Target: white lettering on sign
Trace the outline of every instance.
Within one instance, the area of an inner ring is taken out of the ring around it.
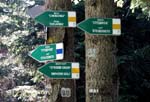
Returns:
[[[66,63],[54,63],[57,65],[66,65]]]
[[[66,73],[68,72],[64,73],[62,74],[64,75],[70,75],[72,73]]]
[[[48,68],[53,69],[62,69],[67,70],[65,69],[70,69],[70,66],[51,66]]]
[[[62,69],[70,69],[70,66],[62,66]]]
[[[108,25],[108,22],[105,22],[93,21],[93,24],[100,25]]]
[[[97,19],[97,21],[102,22],[105,20],[103,19]]]
[[[52,72],[51,75],[55,75],[60,76],[58,75],[63,75],[63,73],[61,72]]]
[[[49,53],[44,54],[47,56],[48,56],[51,54]]]
[[[49,14],[49,17],[61,17],[61,18],[65,16],[65,15],[53,14],[54,15]]]
[[[69,88],[61,88],[61,96],[64,97],[71,97],[71,89]]]
[[[40,57],[41,60],[50,59],[55,57],[52,55],[50,56],[44,56]]]
[[[110,33],[110,30],[103,30],[93,29],[92,32],[99,33]]]
[[[53,23],[49,23],[49,25],[53,25],[56,26],[54,25],[63,26],[64,24],[65,23],[54,22]]]
[[[53,69],[62,69],[62,67],[60,66],[51,66],[48,68]]]
[[[47,48],[49,49],[45,48],[47,49],[41,49],[41,52],[44,52],[53,51],[53,48]]]

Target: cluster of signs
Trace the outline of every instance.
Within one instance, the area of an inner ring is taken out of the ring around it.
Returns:
[[[81,29],[89,34],[96,35],[120,35],[121,33],[121,23],[120,19],[116,18],[89,18],[85,20],[78,24],[76,24],[76,12],[72,11],[51,11],[53,10],[45,11],[43,10],[42,6],[38,6],[31,8],[27,13],[37,22],[45,26],[50,27],[77,27]],[[66,63],[60,62],[51,62],[39,68],[39,71],[44,74],[50,78],[59,79],[79,79],[80,75],[79,73],[80,73],[79,63],[73,62],[64,62]],[[40,62],[44,62],[54,60],[62,60],[64,57],[64,47],[63,43],[57,43],[55,44],[50,44],[38,46],[37,48],[29,52],[29,56],[30,56],[34,59]]]

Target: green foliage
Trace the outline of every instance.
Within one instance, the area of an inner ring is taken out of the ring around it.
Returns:
[[[150,18],[150,0],[132,0],[131,5],[131,7],[130,7],[133,11],[133,13],[135,8],[140,8],[138,7],[142,8],[142,10],[144,13],[145,14],[149,16]]]
[[[35,83],[40,83],[41,81],[42,79],[43,81],[44,77],[41,73],[37,72],[36,72],[34,76],[31,80]]]
[[[0,3],[0,30],[1,28],[0,35],[0,78],[5,77],[11,79],[7,81],[8,85],[2,85],[6,83],[2,83],[1,78],[0,81],[0,89],[2,94],[0,94],[0,100],[2,102],[11,102],[9,101],[20,102],[29,101],[31,97],[37,98],[33,94],[25,93],[26,89],[23,90],[25,91],[19,90],[15,90],[18,85],[22,86],[25,85],[30,85],[31,87],[41,80],[43,79],[42,75],[37,74],[33,74],[38,67],[42,65],[28,56],[29,51],[33,50],[37,45],[44,44],[45,40],[43,38],[39,37],[37,33],[42,32],[43,28],[40,24],[35,24],[33,19],[29,18],[29,17],[26,13],[27,8],[29,8],[37,4],[39,4],[43,3],[43,0],[34,0],[29,2],[28,0],[2,0]],[[6,90],[7,92],[9,88],[12,91],[7,93],[6,94]],[[39,93],[38,89],[37,91],[36,89],[37,93]],[[5,95],[3,98],[1,95]],[[14,83],[16,84],[11,84]],[[12,87],[9,86],[11,85]],[[16,94],[11,94],[14,93]]]
[[[150,99],[148,95],[150,91],[150,84],[149,80],[150,72],[149,66],[150,66],[150,40],[150,35],[149,37],[150,32],[149,28],[150,24],[149,18],[142,12],[142,8],[135,8],[133,13],[129,8],[128,9],[130,3],[127,4],[129,5],[124,4],[123,8],[118,7],[116,10],[116,16],[120,16],[118,17],[122,18],[122,31],[123,35],[118,38],[118,54],[117,52],[118,58],[118,65],[120,77],[120,102],[143,102],[143,100],[145,100],[144,102],[149,102]]]
[[[84,8],[85,10],[84,1],[82,0],[80,0],[78,4],[75,5],[74,3],[73,8],[76,12],[78,17],[77,22],[78,23],[83,20],[84,20],[85,16],[85,13]]]
[[[0,71],[0,77],[8,76],[8,74],[12,72],[10,68],[11,68],[11,65],[7,65],[9,66],[1,66]]]

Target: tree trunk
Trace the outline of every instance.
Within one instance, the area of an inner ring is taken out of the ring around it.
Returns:
[[[118,72],[116,58],[116,37],[111,36],[99,35],[92,35],[86,34],[85,42],[86,46],[86,102],[117,102],[118,100],[118,76]],[[112,18],[114,13],[113,2],[115,0],[86,0],[85,3],[85,8],[86,18],[94,17],[103,18]],[[88,92],[92,90],[96,91],[94,93],[90,93]]]
[[[76,102],[76,85],[75,80],[68,79],[64,80],[57,79],[46,79],[48,80],[47,84],[51,84],[52,88],[52,90],[51,94],[49,98],[50,101],[47,102]],[[59,28],[53,27],[55,28],[48,28],[48,30],[47,43],[51,43],[64,42],[64,46],[65,54],[64,52],[65,57],[63,61],[64,62],[70,62],[74,61],[74,38],[73,29],[71,28]],[[71,10],[71,6],[72,6],[71,0],[47,0],[46,5],[45,3],[45,7],[46,9],[55,10],[66,11]],[[71,97],[67,98],[61,97],[60,92],[61,88],[70,88],[71,90]]]

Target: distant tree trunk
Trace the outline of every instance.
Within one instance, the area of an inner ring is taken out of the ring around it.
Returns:
[[[116,37],[112,36],[96,35],[92,35],[86,34],[85,42],[86,46],[86,102],[118,102],[118,73],[116,59]],[[109,18],[113,17],[114,14],[113,5],[114,0],[85,0],[85,8],[86,18],[94,17],[105,18]],[[91,93],[90,95],[89,90],[91,89],[95,89],[94,90],[99,92],[97,93]]]
[[[60,79],[57,80],[53,79],[55,80],[48,79],[48,84],[51,84],[52,88],[52,92],[49,98],[50,101],[48,102],[76,102],[76,85],[75,80],[68,79],[64,80],[60,80]],[[74,61],[74,37],[73,28],[58,28],[54,27],[56,28],[48,28],[48,30],[47,43],[51,43],[64,42],[65,53],[65,57],[63,61],[64,62],[70,62]],[[71,0],[47,0],[46,4],[45,5],[46,9],[55,10],[62,10],[66,11],[71,10],[71,6],[72,6]],[[71,97],[67,98],[61,97],[60,93],[60,89],[63,87],[66,88],[70,88],[71,90]]]

